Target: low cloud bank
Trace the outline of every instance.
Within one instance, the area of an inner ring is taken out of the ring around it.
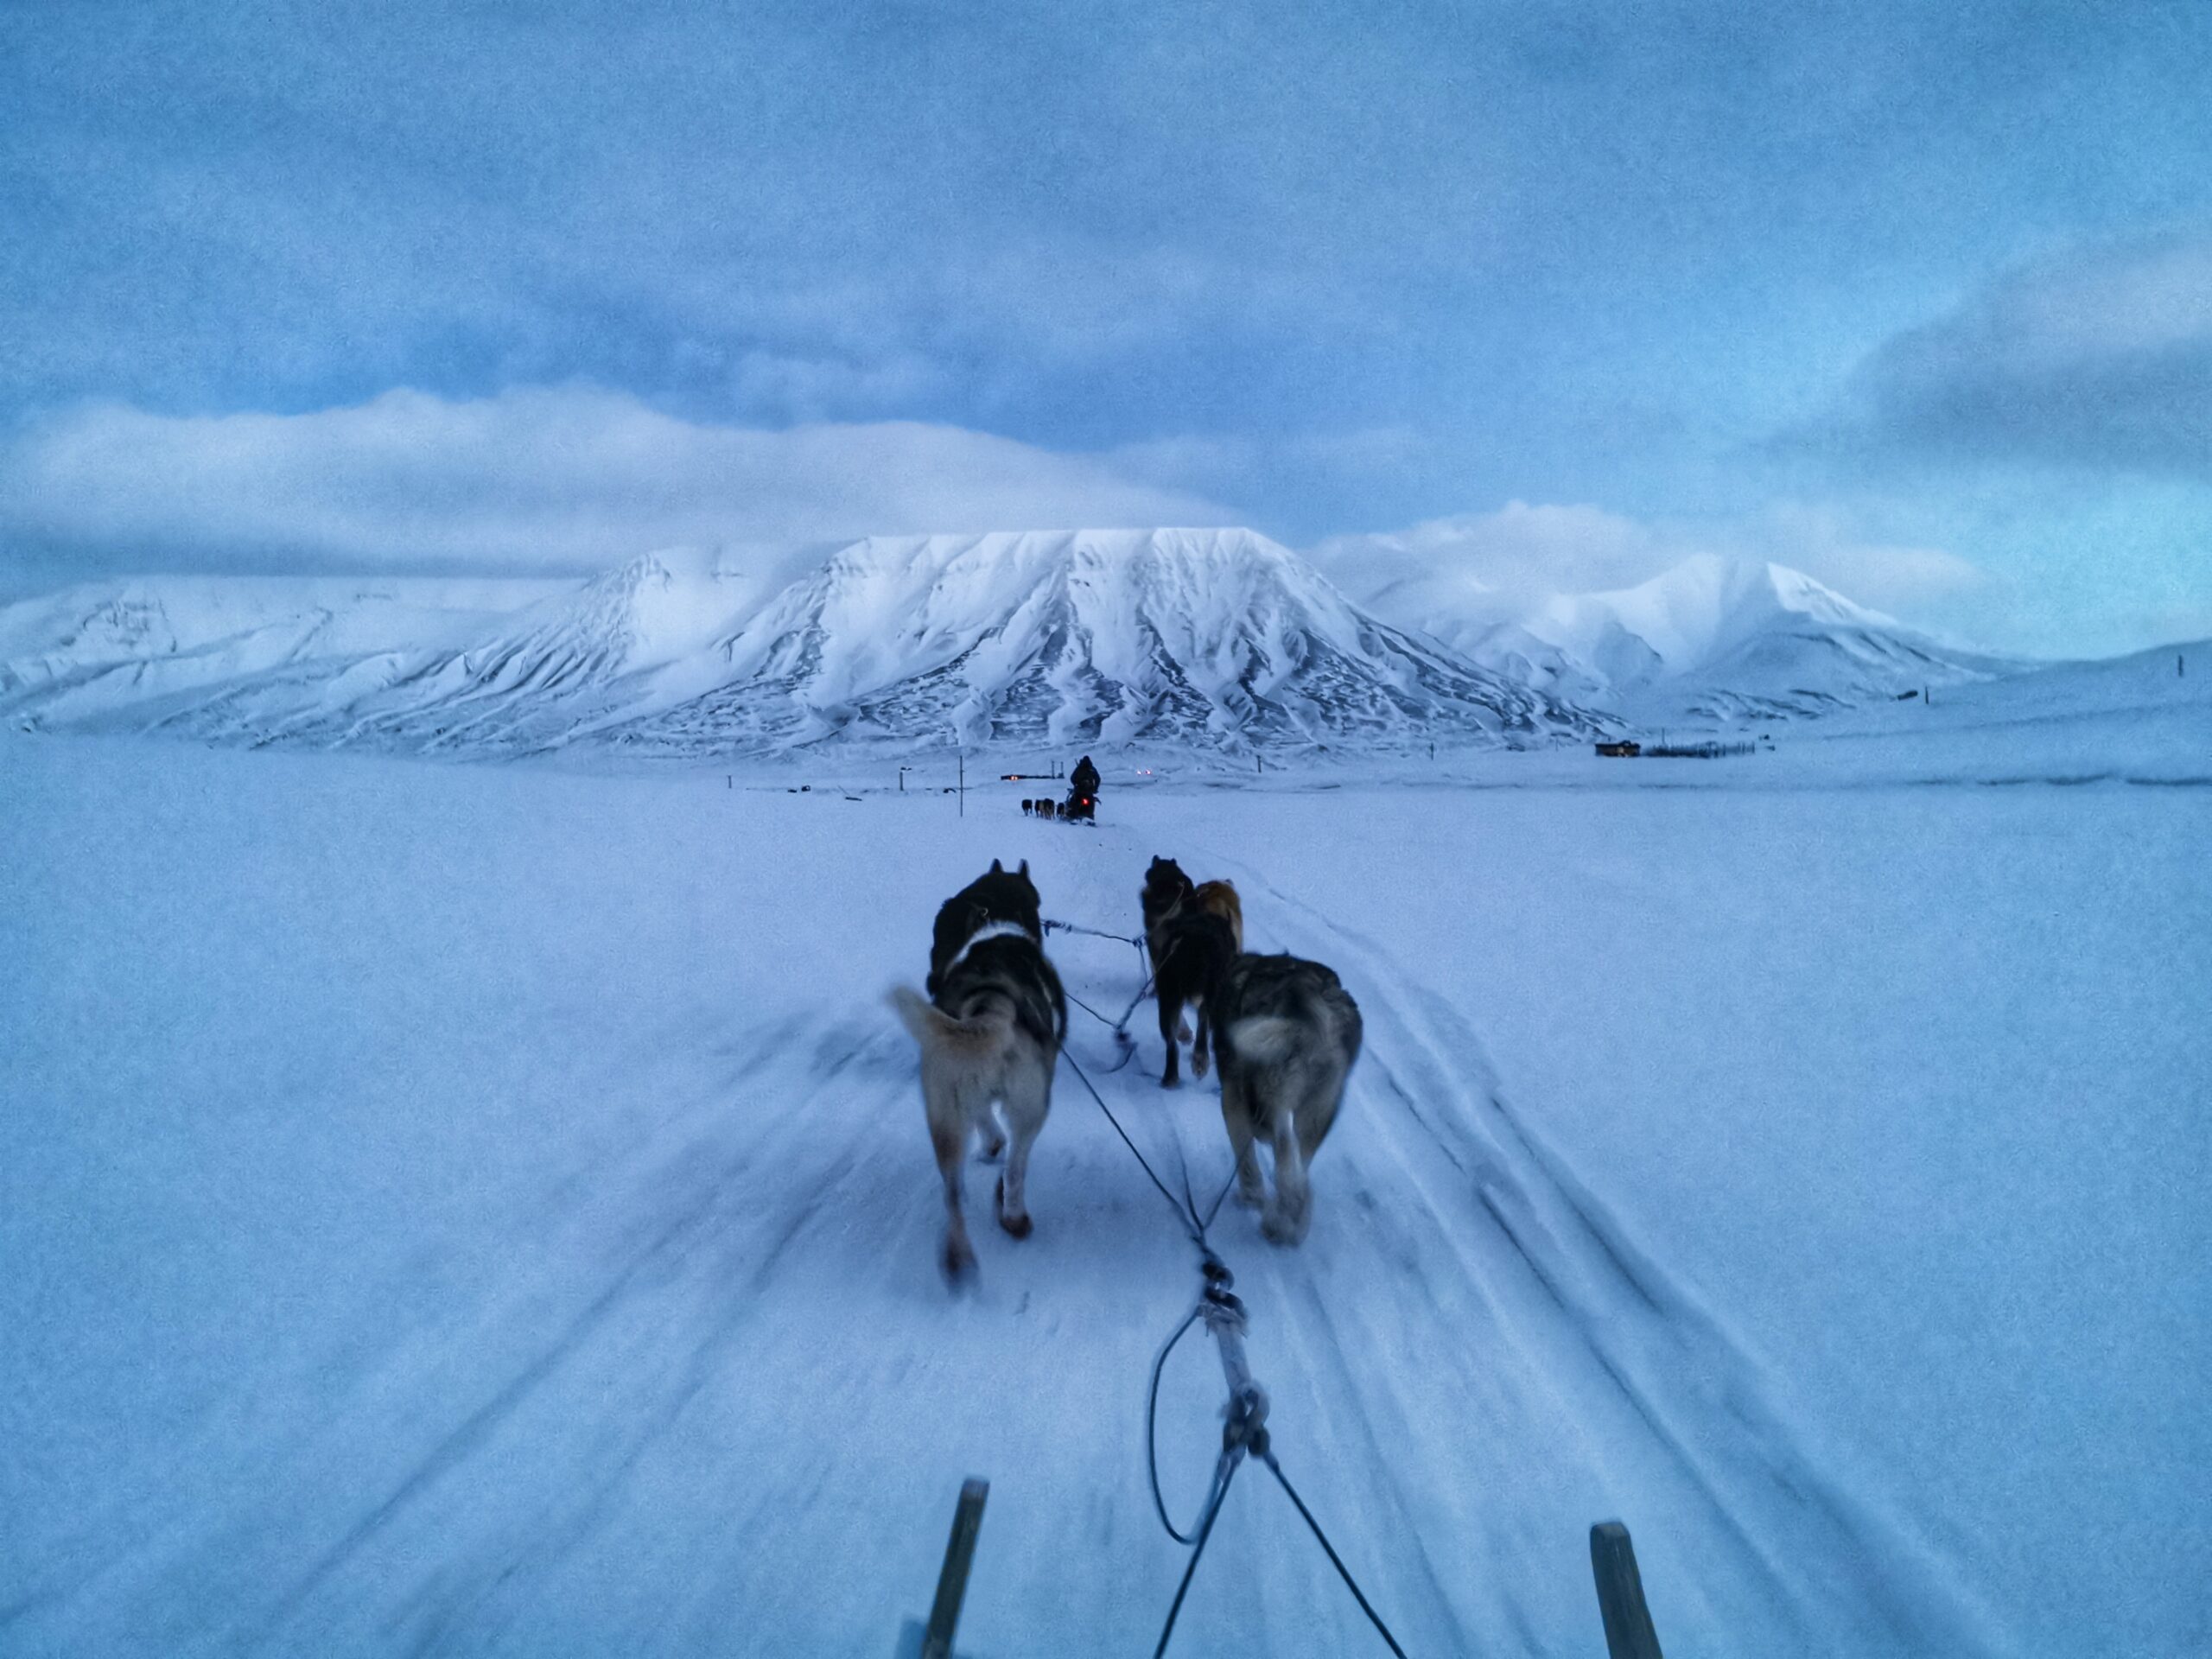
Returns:
[[[186,569],[254,557],[297,568],[363,570],[431,564],[519,572],[587,571],[657,546],[734,541],[798,543],[873,534],[1095,524],[1224,524],[1236,516],[1197,494],[1134,479],[1107,458],[1063,454],[964,428],[908,422],[802,424],[778,429],[705,424],[674,418],[619,391],[569,386],[519,389],[465,402],[399,388],[360,404],[302,413],[172,416],[118,404],[90,404],[34,421],[0,446],[0,531],[95,568]]]

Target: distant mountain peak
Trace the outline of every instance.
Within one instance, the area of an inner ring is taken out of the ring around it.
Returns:
[[[1248,528],[1074,529],[868,537],[839,547],[788,580],[778,560],[731,559],[701,549],[644,555],[588,581],[521,595],[498,616],[441,611],[419,594],[420,642],[407,639],[408,607],[385,603],[365,653],[327,648],[328,623],[350,638],[343,594],[264,591],[221,648],[171,660],[158,679],[162,728],[209,738],[499,755],[593,745],[675,757],[776,752],[831,741],[884,747],[1147,746],[1183,753],[1409,747],[1438,740],[1535,745],[1586,736],[1600,722],[1540,689],[1484,668],[1362,611],[1299,556]],[[0,612],[0,629],[37,644],[35,669],[0,662],[0,707],[33,721],[137,728],[147,707],[127,638],[97,666],[80,661],[46,616]]]
[[[1369,597],[1381,613],[1427,630],[1479,664],[1538,685],[1561,697],[1637,718],[1723,721],[1808,715],[1895,696],[1906,689],[1989,677],[2019,665],[1951,646],[1847,598],[1801,570],[1777,563],[1701,552],[1632,587],[1520,600],[1446,578],[1392,580]]]

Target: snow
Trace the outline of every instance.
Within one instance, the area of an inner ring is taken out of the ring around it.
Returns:
[[[1533,686],[1497,674],[1361,612],[1290,551],[1249,531],[1166,529],[868,538],[793,574],[794,558],[705,549],[647,556],[588,582],[540,590],[525,607],[485,613],[474,590],[402,604],[382,588],[362,596],[357,619],[327,585],[264,586],[233,597],[208,580],[77,590],[0,611],[0,712],[19,727],[100,732],[156,732],[232,743],[509,759],[571,747],[647,760],[771,755],[824,744],[912,753],[1017,741],[1224,753],[1351,747],[1365,751],[1580,741],[1603,723]],[[137,619],[191,618],[183,632]],[[127,631],[104,625],[111,613],[135,619]]]
[[[1394,579],[1368,599],[1381,613],[1426,629],[1475,662],[1573,701],[1651,723],[1726,725],[1825,714],[1923,686],[1948,686],[1987,679],[2028,666],[1942,642],[1846,598],[1803,573],[1777,563],[1698,554],[1634,588],[1594,593],[1517,597],[1496,592],[1448,570]]]
[[[13,1653],[887,1653],[928,1601],[959,1480],[992,1480],[960,1646],[980,1656],[1146,1649],[1185,1559],[1153,1519],[1141,1445],[1146,1368],[1196,1289],[1188,1244],[1079,1085],[1064,1071],[1031,1176],[1036,1235],[1017,1244],[988,1225],[988,1171],[969,1181],[982,1287],[951,1299],[932,1268],[940,1213],[908,1041],[880,1001],[887,984],[921,980],[935,904],[996,857],[1029,859],[1051,916],[1128,931],[1150,855],[1240,883],[1251,944],[1329,961],[1362,1004],[1370,1033],[1339,1127],[1316,1161],[1313,1236],[1279,1252],[1233,1205],[1215,1230],[1246,1302],[1279,1455],[1409,1652],[1585,1655],[1603,1649],[1585,1543],[1591,1522],[1625,1519],[1668,1650],[1699,1654],[2198,1654],[2212,1641],[2202,1107],[2212,1066],[2205,648],[2178,678],[2169,653],[1982,686],[1732,761],[1603,761],[1581,750],[1143,783],[1111,762],[1096,830],[1024,821],[1009,783],[949,798],[950,761],[895,786],[890,766],[634,774],[2,737],[0,1281],[1,1647]],[[1175,1651],[1295,1655],[1380,1649],[1287,1504],[1260,1470],[1240,1477],[1179,1626]],[[1228,1167],[1211,1085],[1162,1094],[1148,1007],[1134,1065],[1079,1012],[1072,1049],[1148,1151],[1210,1193]],[[1196,1337],[1167,1368],[1161,1448],[1170,1509],[1193,1514],[1217,1437],[1218,1368]],[[1130,946],[1055,933],[1050,950],[1077,995],[1116,1008],[1137,988]]]

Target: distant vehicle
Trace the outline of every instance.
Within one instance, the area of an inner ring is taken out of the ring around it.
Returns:
[[[1605,757],[1638,757],[1642,752],[1640,742],[1628,741],[1599,741],[1595,746],[1597,755]]]

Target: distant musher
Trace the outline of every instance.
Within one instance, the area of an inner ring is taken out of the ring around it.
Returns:
[[[1071,775],[1071,790],[1063,815],[1072,819],[1095,821],[1097,791],[1101,776],[1087,754],[1079,760]]]

